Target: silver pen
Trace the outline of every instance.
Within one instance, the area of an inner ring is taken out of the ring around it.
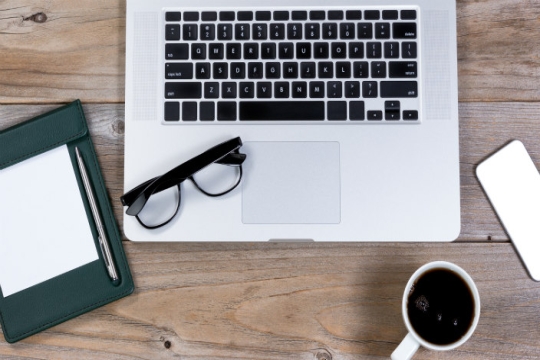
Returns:
[[[77,146],[75,149],[78,164],[88,200],[89,201],[92,213],[98,232],[98,239],[107,270],[112,281],[117,281],[119,278],[115,267],[113,261],[110,248],[98,210],[96,201],[90,185],[89,179],[86,170],[86,168],[79,150]]]

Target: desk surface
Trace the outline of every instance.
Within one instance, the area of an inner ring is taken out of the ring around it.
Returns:
[[[482,315],[474,336],[456,351],[437,354],[421,349],[414,359],[523,359],[540,358],[540,285],[529,278],[474,176],[474,168],[483,158],[514,138],[523,141],[535,162],[540,168],[540,98],[539,94],[540,2],[525,0],[458,0],[458,33],[462,214],[462,232],[456,242],[447,244],[286,244],[282,243],[218,244],[124,244],[137,288],[131,296],[43,332],[11,346],[0,339],[0,358],[139,359],[233,359],[386,359],[406,334],[400,311],[401,294],[406,281],[417,267],[432,260],[449,260],[465,268],[476,281],[482,300]],[[117,218],[121,225],[120,197],[123,185],[125,1],[0,0],[0,130],[80,97],[82,101]]]

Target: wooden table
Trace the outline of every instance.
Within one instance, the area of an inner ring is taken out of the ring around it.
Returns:
[[[135,294],[10,346],[0,339],[0,358],[103,359],[343,359],[387,359],[406,333],[399,308],[405,282],[417,267],[432,260],[449,260],[465,268],[476,281],[482,300],[481,318],[475,334],[465,345],[451,352],[437,353],[420,349],[414,359],[540,359],[540,285],[530,279],[474,176],[474,168],[481,160],[513,138],[524,142],[537,166],[540,166],[540,20],[540,3],[536,0],[458,0],[458,32],[462,213],[462,230],[457,242],[441,244],[289,243],[186,243],[158,244],[124,243],[136,284]],[[123,190],[125,1],[101,0],[0,0],[0,130],[80,97],[84,107],[117,220],[121,226],[121,207],[118,199]]]

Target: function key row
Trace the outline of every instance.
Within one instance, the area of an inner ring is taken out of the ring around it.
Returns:
[[[299,20],[297,21],[308,20],[363,20],[361,19],[370,20],[415,20],[417,16],[416,10],[363,10],[349,10],[345,11],[339,10],[314,10],[310,11],[236,11],[205,11],[199,12],[195,11],[175,12],[170,11],[165,13],[165,20],[169,22],[182,21],[188,22],[203,21],[233,21],[237,20],[244,21],[268,21],[273,20],[278,21]]]

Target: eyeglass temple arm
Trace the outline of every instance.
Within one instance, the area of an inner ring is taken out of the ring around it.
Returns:
[[[234,166],[238,166],[242,165],[246,158],[246,155],[238,152],[234,153],[230,153],[221,159],[215,162],[224,165]]]

